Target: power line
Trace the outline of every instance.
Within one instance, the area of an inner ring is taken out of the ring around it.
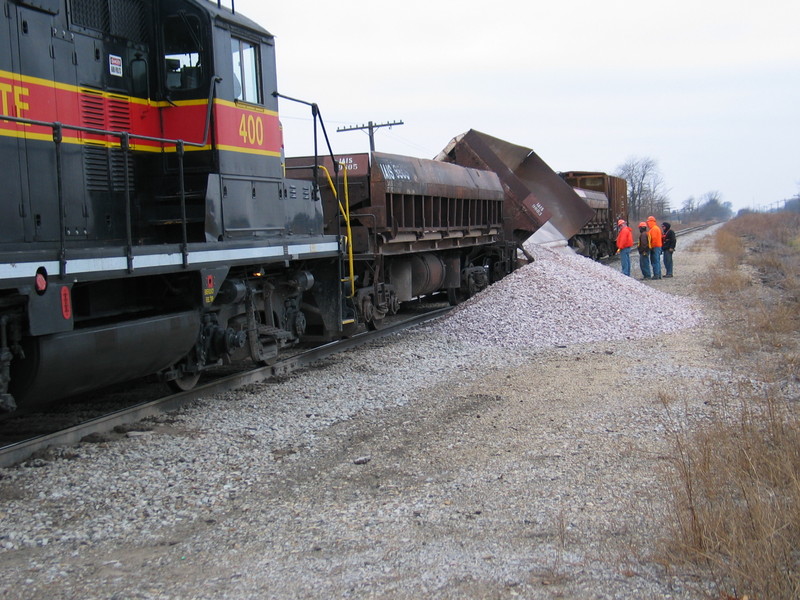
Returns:
[[[375,129],[383,127],[391,127],[397,125],[404,125],[403,121],[398,121],[376,124],[371,121],[366,125],[343,127],[338,128],[336,132],[342,132],[360,130],[368,130],[370,142],[370,151],[375,151],[374,134]]]

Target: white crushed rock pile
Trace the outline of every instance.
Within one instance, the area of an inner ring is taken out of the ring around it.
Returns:
[[[528,249],[536,260],[518,270],[458,307],[445,318],[428,327],[430,331],[455,336],[462,342],[482,342],[508,348],[532,348],[560,346],[605,340],[637,339],[696,326],[704,319],[699,306],[686,298],[671,295],[624,275],[620,271],[575,254],[571,250],[556,251],[532,244]]]

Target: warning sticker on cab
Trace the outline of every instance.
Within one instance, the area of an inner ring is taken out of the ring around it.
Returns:
[[[123,64],[122,57],[114,55],[109,55],[109,71],[112,76],[123,77]]]

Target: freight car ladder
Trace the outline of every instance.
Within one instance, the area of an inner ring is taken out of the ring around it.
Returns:
[[[324,172],[331,190],[338,204],[339,210],[345,222],[346,231],[345,244],[346,242],[347,268],[348,276],[341,278],[341,283],[348,283],[348,288],[345,298],[352,299],[355,295],[355,285],[354,262],[351,225],[349,207],[349,197],[347,175],[347,170],[344,165],[340,164],[344,175],[344,180],[343,184],[345,201],[343,206],[339,198],[337,189],[333,182],[328,169],[324,166],[318,164],[318,168]],[[342,319],[342,325],[349,325],[355,323],[355,318]]]

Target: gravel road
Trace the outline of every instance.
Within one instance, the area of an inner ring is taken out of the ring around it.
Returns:
[[[734,365],[722,364],[710,343],[713,321],[693,294],[693,284],[716,261],[707,231],[680,238],[673,279],[643,282],[583,258],[534,248],[538,260],[460,307],[446,320],[324,361],[304,372],[207,400],[149,423],[148,430],[56,450],[16,468],[0,469],[0,598],[99,599],[421,598],[701,598],[706,584],[687,573],[666,572],[654,550],[665,506],[666,422],[691,425],[708,419],[708,389],[735,381]]]

